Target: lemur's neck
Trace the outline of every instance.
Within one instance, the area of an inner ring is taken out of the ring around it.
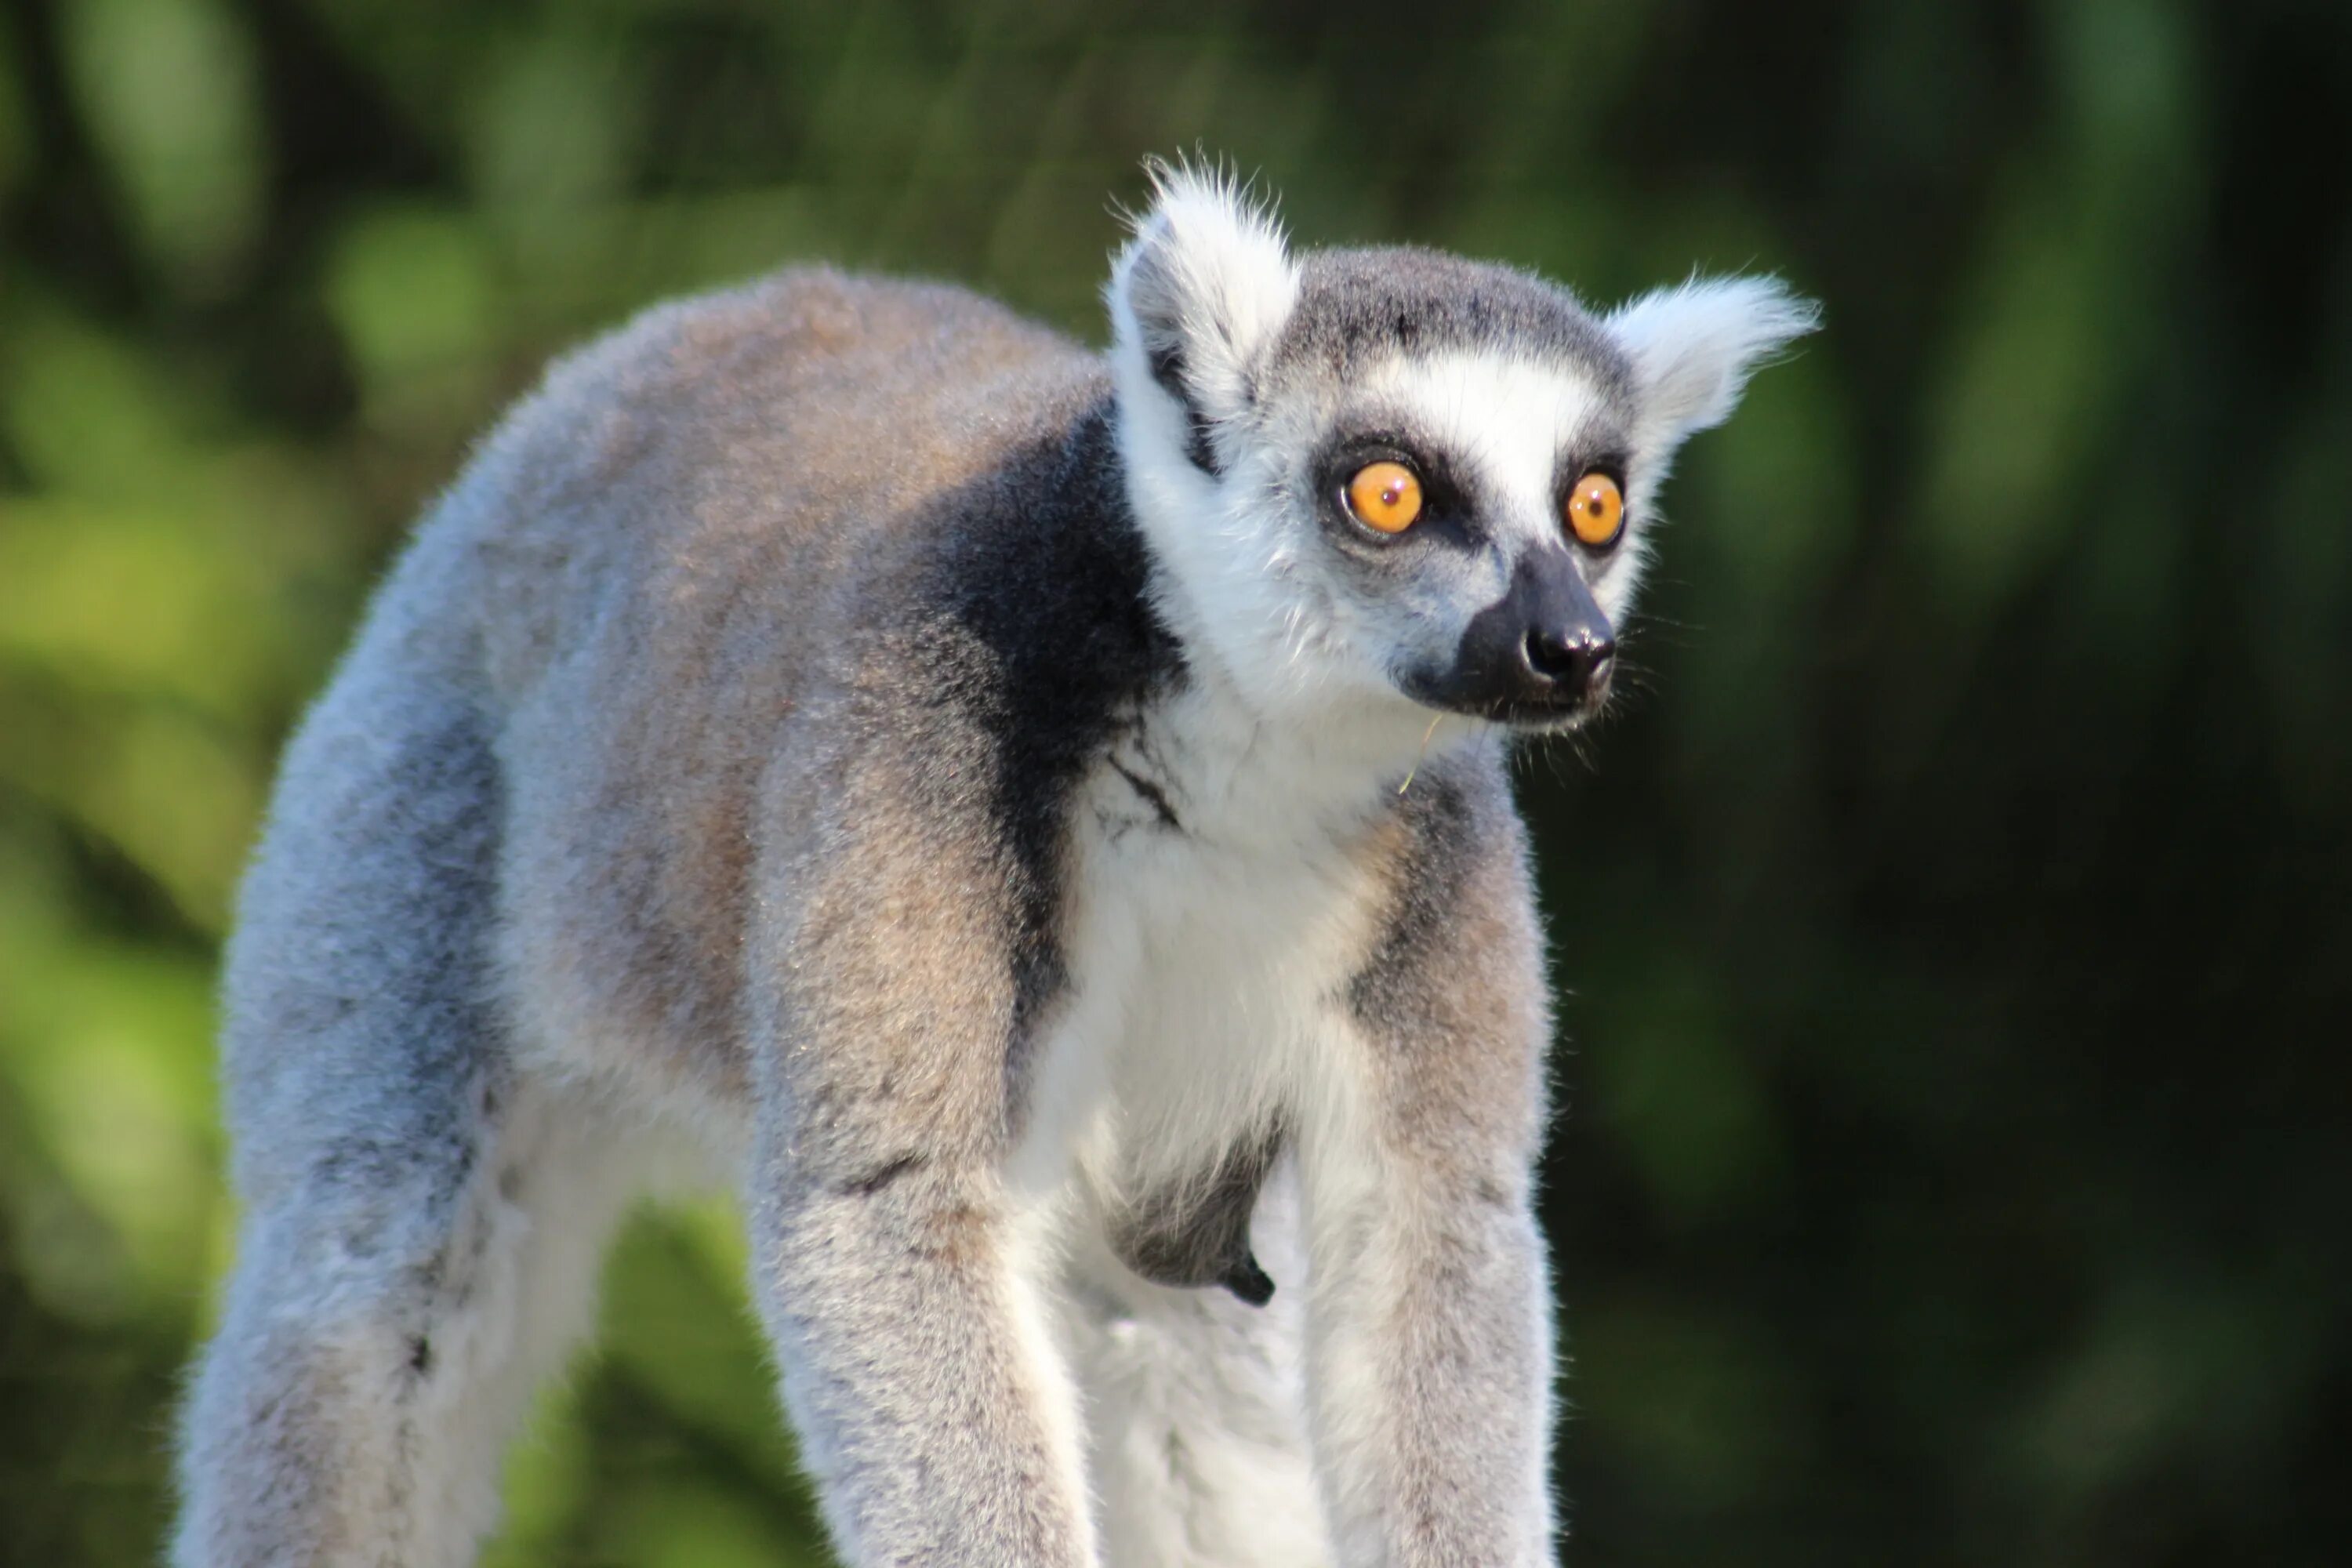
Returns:
[[[1188,655],[1189,679],[1149,701],[1116,739],[1108,760],[1134,784],[1147,784],[1183,831],[1205,842],[1274,849],[1347,836],[1395,802],[1416,767],[1468,746],[1496,747],[1502,739],[1488,724],[1450,716],[1414,725],[1398,723],[1393,715],[1329,713],[1307,721],[1286,721],[1256,709],[1213,661]]]

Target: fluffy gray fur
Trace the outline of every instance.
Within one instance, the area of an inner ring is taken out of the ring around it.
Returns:
[[[1692,284],[1603,318],[1529,276],[1421,252],[1292,253],[1266,217],[1214,178],[1167,170],[1110,286],[1113,350],[1095,354],[963,292],[803,271],[661,310],[553,368],[428,517],[289,753],[228,956],[224,1051],[244,1218],[236,1269],[184,1414],[178,1564],[465,1563],[495,1522],[498,1458],[530,1394],[588,1324],[598,1258],[629,1203],[676,1180],[733,1181],[754,1238],[753,1291],[839,1553],[857,1565],[1532,1565],[1551,1556],[1549,1285],[1531,1205],[1549,1014],[1524,840],[1504,776],[1510,731],[1581,723],[1606,695],[1606,664],[1562,679],[1495,666],[1563,604],[1601,629],[1630,600],[1663,472],[1684,435],[1727,415],[1744,374],[1810,318],[1770,283]],[[1370,442],[1426,469],[1431,515],[1395,539],[1365,531],[1331,485]],[[1561,531],[1559,489],[1598,461],[1624,471],[1626,536],[1595,552]]]

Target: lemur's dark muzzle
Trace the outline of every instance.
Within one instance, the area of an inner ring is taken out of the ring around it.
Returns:
[[[1536,724],[1591,716],[1606,698],[1613,668],[1615,648],[1612,630],[1568,550],[1538,548],[1522,556],[1506,595],[1471,618],[1450,669],[1417,673],[1406,688],[1420,701],[1505,721]]]

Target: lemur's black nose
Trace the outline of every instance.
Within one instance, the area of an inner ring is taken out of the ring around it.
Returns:
[[[1537,628],[1528,632],[1523,651],[1530,671],[1549,684],[1568,701],[1597,704],[1606,693],[1613,666],[1614,642],[1587,623],[1557,629]]]
[[[1580,563],[1565,548],[1527,551],[1515,565],[1508,591],[1469,618],[1450,664],[1409,672],[1404,689],[1422,702],[1512,724],[1553,728],[1592,717],[1608,693],[1616,648],[1610,621],[1583,580]]]

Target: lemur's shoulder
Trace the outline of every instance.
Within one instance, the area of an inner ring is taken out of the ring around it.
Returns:
[[[779,639],[824,635],[823,622],[836,610],[847,626],[858,583],[897,576],[914,556],[934,553],[959,510],[1012,477],[1052,474],[1056,447],[1109,392],[1100,354],[997,303],[959,288],[793,268],[737,289],[662,304],[557,363],[489,436],[425,527],[422,553],[457,560],[436,579],[461,581],[467,621],[480,628],[495,690],[520,694],[588,624],[624,604],[663,622],[656,646],[696,647],[767,605]]]
[[[568,404],[616,404],[655,412],[754,415],[813,392],[881,387],[921,408],[1004,395],[1015,385],[1085,375],[1097,357],[1076,341],[992,300],[959,286],[808,266],[787,268],[732,289],[684,298],[649,308],[628,323],[551,364],[539,396]]]
[[[496,432],[475,466],[510,484],[520,500],[545,504],[551,489],[681,479],[705,521],[738,514],[767,525],[853,509],[865,515],[982,470],[1102,393],[1108,383],[1098,354],[996,302],[955,287],[796,268],[736,289],[657,305],[604,338],[558,361]]]

